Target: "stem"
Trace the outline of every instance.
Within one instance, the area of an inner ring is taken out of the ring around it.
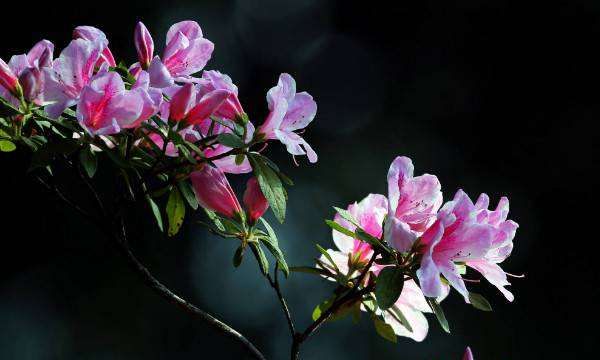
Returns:
[[[292,338],[295,336],[296,332],[294,323],[289,308],[280,288],[278,278],[279,265],[280,264],[276,263],[274,273],[273,280],[269,274],[266,274],[266,277],[269,282],[271,286],[276,292],[283,311],[286,317],[287,322]]]
[[[374,252],[371,258],[358,277],[356,282],[352,288],[344,295],[339,298],[311,324],[306,329],[304,332],[294,334],[291,350],[291,359],[295,360],[299,359],[300,345],[306,340],[315,332],[343,305],[350,301],[361,298],[363,295],[367,294],[373,290],[371,286],[366,286],[362,289],[359,289],[375,260],[378,254]]]
[[[54,192],[60,199],[98,227],[106,237],[112,240],[133,270],[139,275],[145,284],[166,300],[192,315],[199,318],[203,321],[227,336],[241,343],[249,354],[254,358],[260,360],[266,360],[263,354],[246,338],[240,333],[228,325],[176,294],[154,277],[151,273],[133,254],[127,244],[128,244],[124,219],[120,216],[120,224],[118,232],[113,232],[106,227],[111,225],[111,221],[103,222],[92,216],[70,199],[55,185],[51,185],[38,176],[38,181],[48,189]],[[103,206],[101,201],[96,191],[91,187],[87,187],[93,194],[99,208],[102,212]]]

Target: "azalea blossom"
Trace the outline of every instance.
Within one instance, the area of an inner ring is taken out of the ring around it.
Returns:
[[[189,76],[202,70],[211,57],[214,46],[212,42],[204,38],[200,26],[194,21],[187,20],[177,23],[171,26],[166,35],[166,46],[162,58],[158,56],[153,56],[154,42],[149,32],[141,22],[137,26],[134,38],[138,52],[138,63],[133,64],[129,70],[135,75],[142,69],[147,68],[150,75],[150,83],[152,87],[165,88],[173,85],[175,81],[185,82],[196,81]]]
[[[151,98],[143,91],[143,87],[131,90],[126,90],[122,79],[116,72],[104,72],[96,75],[84,88],[77,106],[77,119],[85,130],[94,135],[106,135],[118,133],[123,128],[132,128],[153,114],[154,104]]]
[[[31,101],[39,105],[42,103],[42,92],[44,85],[44,80],[42,74],[42,69],[51,67],[52,65],[54,46],[50,41],[45,40],[41,40],[33,46],[27,54],[16,55],[11,57],[8,64],[0,59],[0,96],[16,106],[19,104],[18,96],[23,95],[26,100]]]
[[[428,330],[428,323],[423,313],[431,311],[420,289],[412,279],[404,282],[402,293],[399,298],[392,307],[384,311],[377,309],[377,314],[383,316],[384,321],[392,327],[396,335],[411,338],[417,341],[421,341],[426,337]],[[333,229],[332,236],[338,250],[328,250],[328,253],[335,263],[339,270],[349,278],[359,271],[369,260],[373,254],[372,246],[356,238],[352,238]],[[365,232],[375,237],[381,237],[383,231],[382,224],[388,210],[388,201],[385,196],[378,194],[370,194],[360,202],[349,205],[347,210]],[[350,231],[355,231],[357,227],[337,214],[333,220]],[[375,275],[379,274],[383,266],[373,263],[371,270]],[[410,324],[411,331],[400,321],[402,315]],[[323,255],[319,261],[326,265],[328,261]],[[361,307],[364,312],[367,308]]]
[[[318,159],[317,155],[312,148],[296,131],[304,129],[314,119],[317,110],[317,106],[311,95],[306,92],[296,93],[296,84],[294,79],[288,74],[280,74],[278,85],[270,89],[267,94],[267,99],[268,107],[270,112],[265,121],[261,126],[258,131],[266,140],[276,139],[285,144],[288,152],[293,155],[307,155],[310,162],[315,163]]]
[[[426,296],[437,297],[443,293],[444,286],[439,275],[444,276],[448,283],[468,300],[469,293],[461,276],[457,263],[463,263],[477,270],[503,293],[509,301],[513,300],[512,294],[504,288],[508,283],[506,279],[506,275],[497,264],[505,259],[509,255],[512,248],[512,242],[518,225],[514,222],[506,219],[508,212],[508,200],[504,197],[495,211],[486,210],[489,202],[487,195],[482,194],[476,204],[471,201],[467,194],[459,190],[452,201],[446,203],[439,212],[436,221],[421,237],[422,251],[421,267],[417,272],[421,287]]]
[[[246,185],[246,189],[243,196],[243,201],[249,223],[253,224],[265,213],[269,206],[268,202],[261,190],[258,181],[255,177],[251,177],[248,181]]]
[[[436,176],[427,174],[414,177],[414,167],[411,158],[400,156],[393,161],[389,169],[387,178],[389,203],[389,216],[386,222],[385,233],[385,239],[397,249],[402,252],[408,251],[414,242],[427,228],[435,219],[436,213],[442,203],[441,185]]]
[[[53,61],[52,68],[44,68],[44,82],[43,98],[46,105],[45,110],[49,116],[56,118],[67,108],[76,104],[83,89],[90,81],[94,73],[95,65],[106,46],[105,42],[101,40],[91,41],[80,38],[71,41],[69,45],[62,51],[58,58]]]
[[[204,165],[201,170],[193,172],[190,176],[191,182],[198,202],[204,207],[228,218],[233,218],[242,213],[242,209],[235,194],[228,181],[224,173],[219,169],[209,165]]]
[[[216,116],[228,119],[233,120],[245,113],[238,98],[238,89],[229,76],[221,73],[218,71],[210,70],[212,71],[203,71],[202,78],[198,80],[200,86],[200,90],[199,92],[202,96],[210,93],[216,90],[225,90],[229,92],[229,95],[224,103],[222,103],[215,113]]]
[[[186,83],[173,95],[170,101],[169,112],[169,119],[176,121],[183,121],[190,125],[196,125],[206,120],[217,111],[228,98],[231,92],[223,89],[217,89],[203,94],[199,92],[198,86],[192,83]]]
[[[101,67],[104,63],[111,67],[115,67],[116,63],[113,55],[111,51],[108,46],[108,39],[104,33],[100,30],[94,27],[90,26],[79,26],[74,29],[73,34],[73,39],[79,39],[79,38],[94,42],[99,42],[105,44],[105,45],[99,58],[95,65],[97,67]]]

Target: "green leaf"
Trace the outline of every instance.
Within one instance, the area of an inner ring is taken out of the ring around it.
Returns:
[[[336,271],[336,272],[340,273],[339,269],[331,256],[323,247],[318,244],[315,244],[317,248],[330,263]]]
[[[441,326],[445,332],[450,333],[450,330],[448,322],[443,311],[443,310],[435,298],[429,298],[425,297],[429,305],[436,316],[437,319]]]
[[[273,229],[268,222],[261,217],[260,220],[267,231],[268,237],[261,237],[260,239],[265,245],[269,251],[275,258],[279,265],[279,266],[286,277],[289,276],[289,268],[283,253],[279,247],[277,237]]]
[[[0,151],[3,152],[11,152],[15,150],[16,149],[16,145],[12,142],[7,140],[0,140]]]
[[[183,223],[185,215],[185,204],[180,192],[174,187],[169,196],[168,201],[166,207],[166,212],[169,224],[168,233],[169,236],[174,236],[179,230]]]
[[[373,236],[367,233],[363,230],[359,228],[355,230],[355,233],[357,238],[371,245],[376,249],[381,251],[385,251],[387,253],[391,253],[391,250],[386,247],[380,240]]]
[[[340,216],[354,225],[358,227],[359,226],[357,221],[347,210],[336,207],[333,207],[334,209]]]
[[[391,342],[396,343],[397,341],[397,337],[392,327],[388,324],[379,318],[375,316],[374,315],[373,320],[376,331],[381,337]]]
[[[239,246],[233,256],[233,266],[237,268],[238,267],[241,265],[243,259],[244,253],[245,248],[243,246]]]
[[[246,145],[242,139],[238,136],[232,133],[222,133],[217,136],[217,141],[221,144],[231,148],[242,148],[246,146]]]
[[[251,154],[248,157],[251,163],[255,175],[259,183],[260,187],[277,219],[282,223],[284,222],[286,209],[286,201],[287,197],[280,179],[274,171],[262,161],[261,157]]]
[[[147,195],[146,198],[150,206],[154,216],[157,222],[158,227],[161,232],[164,232],[162,216],[159,207],[149,195]]]
[[[90,147],[85,147],[80,151],[79,158],[80,162],[85,172],[90,179],[95,175],[97,168],[97,157],[93,152]]]
[[[251,242],[250,245],[251,249],[255,256],[260,267],[261,271],[265,275],[269,273],[269,264],[267,259],[259,243]]]
[[[182,195],[192,209],[197,210],[199,205],[193,190],[189,182],[185,180],[178,182],[178,187]]]
[[[492,309],[491,305],[486,298],[477,293],[470,292],[469,295],[469,300],[473,307],[480,310],[485,311],[492,311]]]
[[[239,166],[240,165],[242,164],[245,159],[245,154],[237,154],[235,157],[235,164]]]
[[[388,309],[388,313],[392,316],[402,325],[410,332],[414,332],[413,331],[412,327],[402,312],[398,307],[394,306]]]
[[[321,303],[316,306],[312,313],[312,320],[315,321],[326,311],[330,308],[334,301],[335,297],[334,297],[327,299]]]
[[[334,221],[330,220],[325,220],[325,223],[333,229],[343,234],[352,238],[357,238],[356,234],[353,232],[347,229],[341,225]]]
[[[400,296],[404,285],[404,274],[401,269],[394,267],[384,267],[381,271],[377,278],[375,294],[379,306],[383,311],[393,306]]]

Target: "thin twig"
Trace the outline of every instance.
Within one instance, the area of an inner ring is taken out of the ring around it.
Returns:
[[[295,336],[296,332],[294,323],[289,308],[280,288],[278,278],[278,274],[279,268],[278,263],[276,263],[274,272],[273,279],[271,278],[270,274],[266,274],[266,277],[269,282],[271,286],[276,292],[283,311],[285,315],[292,338]]]
[[[332,305],[321,314],[313,323],[308,326],[304,332],[294,334],[291,352],[291,359],[295,360],[299,359],[299,353],[301,344],[315,332],[342,306],[348,302],[358,298],[362,298],[362,296],[372,291],[372,289],[368,286],[360,290],[359,289],[375,260],[378,254],[377,253],[373,253],[372,257],[358,277],[353,287],[344,295],[334,301]]]
[[[112,222],[102,223],[92,216],[70,199],[57,187],[46,182],[38,175],[37,180],[48,189],[54,192],[60,199],[98,227],[108,238],[112,240],[135,272],[141,277],[145,284],[166,300],[187,312],[199,318],[229,337],[241,343],[252,357],[259,360],[266,360],[263,354],[247,339],[240,333],[231,327],[173,292],[154,277],[146,267],[136,258],[127,245],[127,238],[126,234],[125,223],[122,217],[119,228],[119,232],[116,234],[105,227]],[[97,205],[102,206],[100,198],[96,193],[93,197],[99,202]]]

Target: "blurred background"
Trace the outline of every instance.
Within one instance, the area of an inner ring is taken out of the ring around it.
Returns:
[[[0,58],[25,52],[40,38],[52,40],[60,50],[67,44],[75,25],[95,25],[107,33],[114,56],[130,64],[136,60],[132,36],[136,21],[142,20],[152,32],[159,52],[170,24],[187,18],[199,21],[206,37],[215,43],[215,52],[207,67],[229,74],[239,87],[241,100],[254,123],[260,123],[266,114],[265,94],[283,71],[295,76],[299,91],[310,91],[319,105],[317,117],[304,135],[319,154],[319,163],[310,166],[304,157],[297,168],[280,144],[269,146],[269,153],[296,183],[289,191],[287,223],[276,228],[291,265],[310,265],[317,254],[314,243],[332,248],[331,234],[322,219],[333,217],[332,205],[343,207],[371,193],[386,193],[386,174],[393,157],[405,154],[413,159],[417,172],[438,175],[447,200],[461,187],[473,198],[486,191],[495,203],[502,194],[510,197],[510,218],[520,223],[513,254],[503,265],[506,271],[527,276],[511,280],[516,298],[512,305],[487,284],[473,285],[491,301],[494,311],[486,314],[466,305],[455,292],[443,304],[453,332],[446,335],[431,316],[429,335],[422,344],[401,337],[396,345],[381,339],[365,316],[357,326],[347,319],[329,324],[303,346],[302,359],[460,359],[466,345],[471,345],[477,359],[543,359],[591,357],[597,338],[592,326],[599,297],[593,216],[598,164],[599,72],[600,5],[597,1],[527,2],[501,1],[461,1],[459,5],[441,1],[400,2],[307,0],[192,1],[61,2],[13,3],[15,10],[4,12],[0,26]],[[94,227],[63,206],[25,174],[28,160],[26,153],[0,154],[1,229],[0,294],[0,359],[243,359],[245,355],[239,345],[168,304],[144,286]],[[271,359],[287,359],[290,341],[286,324],[275,297],[249,256],[238,270],[230,265],[236,243],[212,236],[188,222],[181,235],[170,239],[158,233],[148,212],[141,208],[132,222],[133,249],[161,281],[245,334]],[[312,309],[332,291],[331,283],[300,273],[282,283],[299,327],[308,326]],[[100,169],[99,179],[110,180]]]

